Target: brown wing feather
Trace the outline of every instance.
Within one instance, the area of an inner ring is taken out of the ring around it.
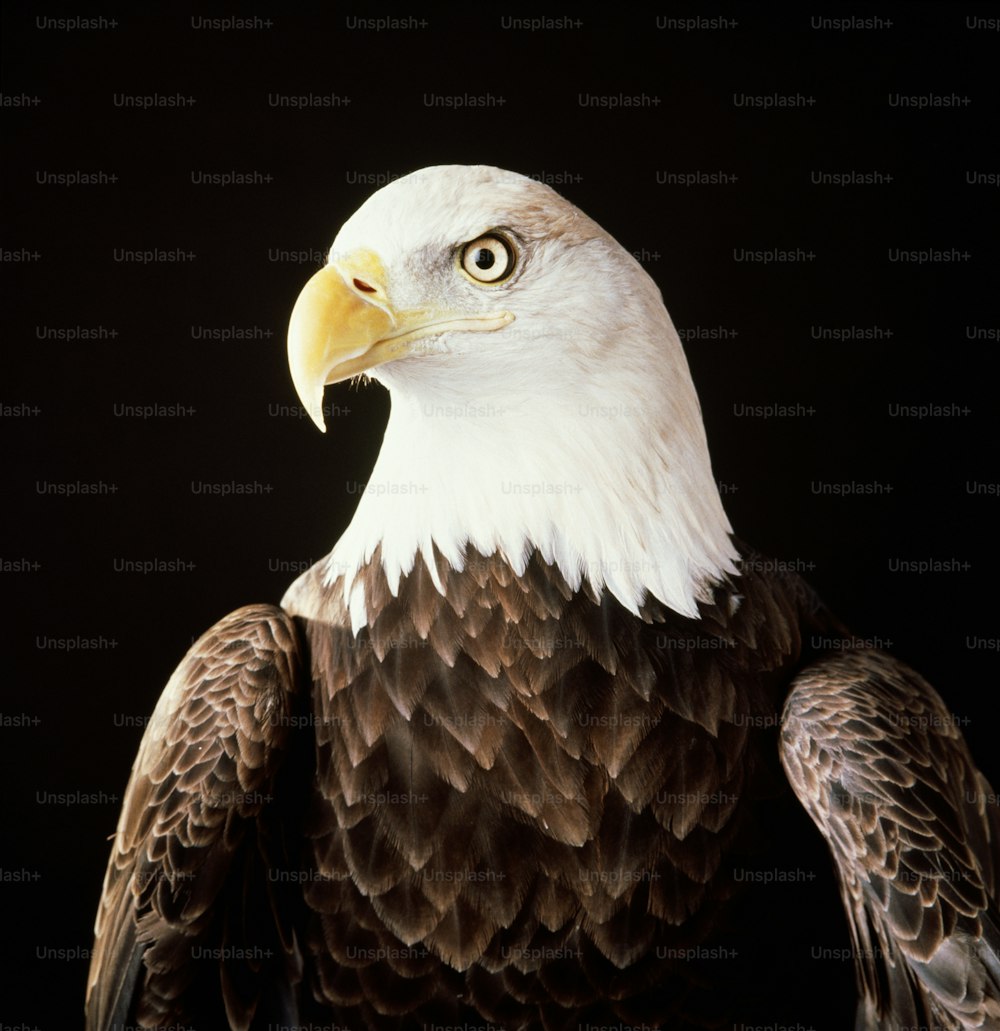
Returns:
[[[301,690],[300,653],[295,624],[280,608],[249,605],[224,618],[195,643],[167,685],[144,736],[130,780],[109,863],[95,929],[96,939],[88,983],[87,1026],[94,1031],[135,1022],[165,1026],[183,1019],[179,996],[198,991],[199,979],[214,983],[215,994],[223,996],[226,1016],[234,1028],[246,1028],[258,1003],[261,968],[295,970],[298,951],[286,919],[271,899],[269,927],[249,926],[237,882],[247,866],[264,861],[275,848],[264,819],[288,738],[296,692]]]
[[[841,655],[813,665],[796,678],[784,710],[781,757],[793,788],[826,838],[834,855],[855,946],[862,997],[857,1027],[867,1029],[921,1024],[950,1029],[1000,1027],[1000,970],[996,873],[1000,868],[995,797],[975,767],[953,717],[930,686],[905,666],[880,653],[865,651]]]

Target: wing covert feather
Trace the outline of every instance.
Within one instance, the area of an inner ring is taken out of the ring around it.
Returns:
[[[913,1025],[915,1019],[945,1029],[1000,1028],[1000,937],[998,933],[997,878],[1000,867],[996,797],[975,767],[955,720],[932,687],[901,663],[875,651],[856,651],[825,659],[805,669],[793,683],[784,711],[780,756],[793,789],[828,842],[834,856],[853,939],[861,995],[857,1027],[862,1031]]]
[[[253,866],[277,861],[283,845],[270,817],[275,784],[303,690],[301,648],[295,621],[278,607],[258,605],[244,607],[223,618],[194,644],[166,686],[146,730],[131,775],[113,844],[95,929],[96,940],[88,982],[87,1026],[91,1031],[130,1024],[169,1024],[184,1017],[176,1001],[185,993],[198,991],[198,981],[212,982],[233,1028],[247,1028],[259,1003],[260,970],[284,967],[290,979],[301,964],[288,913],[271,898],[264,910],[272,915],[273,926],[248,928],[242,915],[247,901],[235,883]]]

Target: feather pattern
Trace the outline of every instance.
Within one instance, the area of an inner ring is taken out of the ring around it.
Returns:
[[[781,755],[792,787],[831,845],[854,940],[861,993],[858,1028],[893,1029],[921,1023],[949,1030],[1000,1027],[1000,935],[997,928],[998,820],[995,798],[974,766],[954,719],[930,685],[900,663],[879,653],[857,652],[826,659],[804,670],[794,681],[784,712]]]
[[[267,880],[267,868],[287,861],[281,827],[273,816],[280,769],[299,702],[301,653],[297,626],[280,608],[250,605],[227,616],[195,643],[165,690],[145,734],[133,770],[106,875],[89,978],[88,1015],[91,1028],[168,1024],[196,998],[209,1018],[245,1030],[259,1007],[287,1015],[286,1001],[270,996],[269,985],[294,984],[301,975],[301,955],[292,925],[293,910]]]

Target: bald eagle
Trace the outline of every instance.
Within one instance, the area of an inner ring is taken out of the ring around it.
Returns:
[[[353,519],[328,556],[300,577],[277,606],[251,605],[226,616],[195,643],[162,693],[136,757],[104,882],[88,989],[88,1027],[280,1028],[310,1023],[354,1029],[447,1026],[525,1028],[728,1026],[781,1010],[753,974],[755,927],[740,927],[747,868],[778,783],[789,786],[829,845],[850,930],[858,989],[857,1028],[1000,1028],[999,808],[936,692],[916,674],[883,653],[848,648],[844,629],[805,584],[734,540],[713,478],[700,409],[678,337],[653,281],[612,237],[548,186],[497,168],[452,166],[423,169],[376,192],[341,228],[326,264],[305,286],[290,317],[289,360],[296,392],[321,430],[324,386],[363,375],[389,388],[392,404],[381,452]],[[702,962],[735,940],[749,963]]]

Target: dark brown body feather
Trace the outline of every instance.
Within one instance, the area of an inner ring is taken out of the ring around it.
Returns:
[[[182,1021],[199,1028],[264,1026],[332,1015],[339,1026],[354,1029],[454,1025],[549,1029],[608,1024],[671,1028],[721,1026],[755,1011],[746,1000],[755,987],[731,967],[693,962],[691,953],[731,939],[737,867],[753,861],[757,816],[775,792],[777,718],[798,670],[811,655],[802,638],[840,630],[797,577],[763,573],[755,560],[692,621],[651,602],[637,619],[612,599],[571,591],[557,571],[533,557],[522,577],[499,559],[470,554],[461,574],[439,565],[443,597],[420,564],[392,597],[376,557],[363,572],[370,626],[352,635],[338,584],[324,586],[321,566],[302,577],[290,597],[297,628],[277,609],[242,610],[207,633],[181,669],[185,698],[166,740],[143,742],[109,872],[92,972],[91,1028],[128,1016],[153,1025]],[[258,791],[255,803],[205,807],[205,792],[220,780]],[[194,944],[262,946],[260,956],[221,952],[215,963],[191,960]],[[218,664],[256,662],[257,676],[207,669],[204,651]],[[983,828],[970,850],[995,855],[996,843]],[[160,883],[155,892],[136,887],[141,879]],[[808,752],[811,731],[792,742]]]
[[[462,996],[470,1012],[506,1027],[668,1020],[705,1017],[713,1004],[685,984],[684,961],[666,958],[704,940],[733,887],[731,861],[759,787],[755,773],[767,762],[753,728],[771,722],[800,651],[799,627],[810,598],[796,584],[769,584],[767,597],[748,597],[739,606],[726,590],[698,623],[651,604],[638,619],[612,601],[570,591],[558,573],[534,559],[520,578],[504,563],[471,555],[461,575],[440,566],[446,594],[436,591],[425,570],[409,576],[393,599],[376,563],[366,572],[366,593],[375,617],[355,640],[335,603],[304,622],[317,693],[319,788],[309,822],[313,861],[324,878],[308,884],[306,902],[320,915],[313,939],[321,993],[358,1027],[383,1025],[390,1012],[455,1022],[436,998]],[[318,575],[302,587],[309,597],[322,597]],[[674,997],[660,986],[673,977],[682,987]]]

